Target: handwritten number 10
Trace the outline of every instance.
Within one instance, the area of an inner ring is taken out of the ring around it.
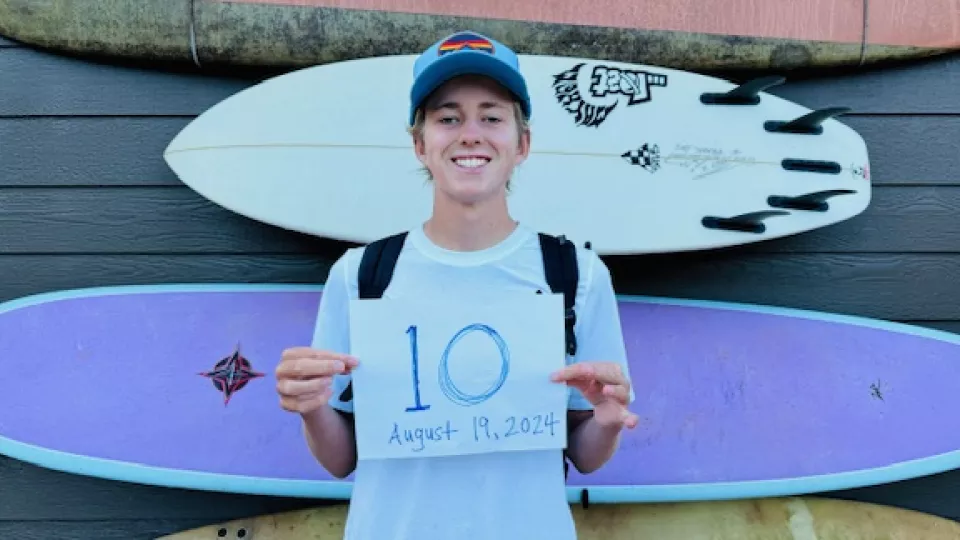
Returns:
[[[503,338],[491,327],[481,324],[471,324],[458,331],[448,343],[442,355],[438,370],[439,385],[442,392],[452,401],[464,406],[478,404],[492,397],[503,385],[509,372],[509,354]],[[474,331],[480,331],[487,335],[494,341],[498,348],[501,360],[501,366],[499,378],[490,388],[483,392],[475,395],[465,393],[459,389],[451,379],[448,368],[448,361],[449,355],[454,345],[467,334]],[[424,405],[421,401],[420,391],[418,343],[417,336],[417,325],[411,325],[407,330],[410,340],[414,398],[415,406],[405,408],[409,412],[429,409],[431,405]]]

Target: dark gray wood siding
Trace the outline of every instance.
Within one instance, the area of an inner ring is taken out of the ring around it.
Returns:
[[[38,52],[0,39],[0,273],[0,301],[57,289],[118,284],[174,282],[319,282],[344,245],[276,229],[238,216],[209,203],[182,185],[162,161],[161,150],[176,132],[204,109],[251,84],[255,79],[155,71],[129,65],[106,65]],[[608,259],[619,292],[760,303],[828,311],[903,321],[960,333],[960,79],[960,56],[866,72],[812,76],[772,91],[811,107],[847,105],[855,111],[843,120],[863,134],[871,150],[875,200],[862,216],[830,228],[786,239],[718,252]],[[54,472],[0,456],[0,538],[35,539],[60,538],[132,539],[147,538],[221,520],[315,505],[317,501],[185,491],[126,484]],[[960,520],[960,471],[871,488],[828,494],[832,496],[892,504]]]

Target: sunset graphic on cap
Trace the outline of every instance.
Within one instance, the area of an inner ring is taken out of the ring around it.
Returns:
[[[441,44],[439,48],[439,55],[464,49],[479,50],[493,53],[493,44],[488,40],[475,34],[459,34],[448,39]]]

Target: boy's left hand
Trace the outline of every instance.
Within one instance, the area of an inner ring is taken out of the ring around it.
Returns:
[[[627,427],[632,429],[638,424],[639,418],[627,408],[630,394],[630,383],[625,377],[619,364],[612,362],[577,362],[552,374],[551,381],[562,382],[579,390],[594,407],[594,419],[604,427]]]

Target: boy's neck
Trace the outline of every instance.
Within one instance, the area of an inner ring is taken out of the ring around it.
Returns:
[[[435,201],[433,214],[424,225],[424,233],[432,242],[445,249],[456,251],[475,251],[489,248],[504,240],[516,229],[517,223],[509,214],[505,199],[497,198],[475,206],[467,207],[447,200],[445,205]]]

